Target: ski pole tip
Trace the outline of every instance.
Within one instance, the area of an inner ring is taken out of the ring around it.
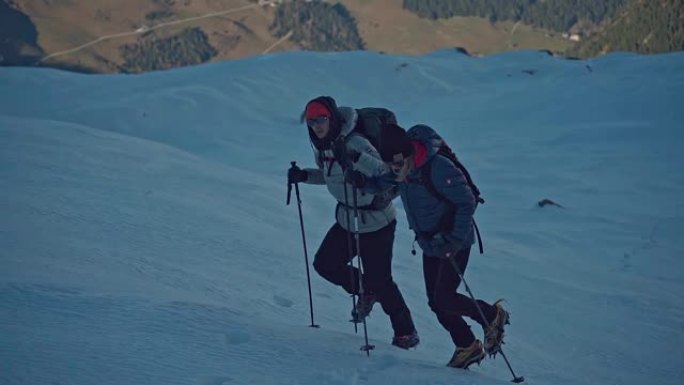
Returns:
[[[520,376],[521,377],[517,377],[512,380],[512,382],[517,383],[521,383],[525,381],[524,377]]]

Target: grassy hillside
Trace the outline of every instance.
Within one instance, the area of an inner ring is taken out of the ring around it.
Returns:
[[[136,45],[145,45],[151,38],[150,33],[143,33],[145,28],[153,28],[160,24],[219,12],[234,11],[213,17],[190,21],[153,30],[156,39],[173,39],[177,41],[185,41],[184,45],[189,45],[192,34],[187,33],[188,29],[199,28],[206,37],[207,44],[217,51],[212,60],[233,59],[260,53],[278,40],[267,30],[272,18],[273,9],[260,7],[254,2],[246,0],[224,0],[220,1],[206,0],[94,0],[82,1],[60,0],[15,0],[22,11],[31,17],[38,30],[38,44],[49,54],[71,49],[108,35],[126,33],[130,34],[106,39],[76,52],[53,57],[46,61],[45,65],[74,66],[91,68],[98,72],[142,71],[144,67],[131,66],[130,58],[124,57],[122,47]],[[285,42],[283,47],[289,49],[295,46]],[[135,34],[136,29],[142,32]]]
[[[347,0],[322,4],[309,3],[299,0],[276,7],[258,4],[256,0],[16,0],[12,0],[21,12],[29,16],[37,31],[37,44],[49,58],[42,64],[93,72],[133,72],[191,64],[206,60],[213,61],[239,58],[273,51],[306,49],[321,50],[366,49],[391,53],[420,54],[444,48],[463,47],[470,52],[485,54],[514,49],[546,49],[556,52],[564,52],[573,44],[550,31],[508,21],[491,23],[488,19],[473,17],[456,17],[444,20],[424,19],[404,9],[402,0]],[[163,59],[160,46],[165,50],[179,48],[181,52],[166,53]],[[98,39],[96,43],[72,52],[67,51]],[[298,13],[292,11],[297,7],[314,11]],[[152,43],[154,39],[179,44]],[[180,23],[185,18],[195,19]]]
[[[547,49],[554,52],[562,52],[571,47],[574,43],[561,38],[559,34],[525,25],[523,23],[501,22],[492,23],[485,19],[477,17],[454,17],[447,19],[432,20],[423,18],[403,8],[403,0],[349,0],[342,1],[356,19],[360,33],[366,44],[366,48],[391,53],[422,54],[447,47],[462,47],[472,53],[488,54],[515,49]]]

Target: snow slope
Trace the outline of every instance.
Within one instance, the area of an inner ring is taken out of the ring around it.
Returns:
[[[515,371],[532,384],[677,384],[684,375],[684,237],[684,154],[684,53],[650,56],[615,54],[587,61],[569,61],[530,51],[472,58],[447,50],[420,57],[391,56],[368,52],[334,53],[284,53],[144,75],[88,76],[46,69],[0,68],[0,384],[500,384],[512,378],[501,357],[464,372],[444,367],[454,347],[426,305],[420,259],[410,255],[412,236],[400,211],[393,273],[413,313],[422,341],[416,350],[403,351],[389,345],[392,334],[387,317],[377,307],[368,322],[368,333],[376,348],[368,357],[358,349],[364,341],[348,321],[351,299],[311,271],[315,322],[322,327],[311,329],[303,252],[296,205],[286,206],[285,172],[291,160],[312,167],[313,157],[300,113],[307,100],[320,95],[333,95],[340,105],[390,107],[405,127],[424,122],[441,132],[466,164],[487,201],[476,213],[485,244],[485,255],[472,255],[466,278],[477,296],[490,301],[504,296],[512,315],[505,350]],[[323,186],[300,186],[310,261],[333,219],[334,201]],[[546,197],[565,206],[539,208],[535,203]]]

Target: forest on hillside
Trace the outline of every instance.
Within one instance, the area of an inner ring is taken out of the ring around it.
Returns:
[[[204,63],[208,61],[218,53],[214,47],[210,44],[207,35],[198,27],[186,29],[179,33],[169,37],[164,38],[156,36],[154,32],[145,35],[135,43],[120,46],[120,51],[125,61],[122,69],[127,72],[143,72],[155,70],[161,70]]]
[[[403,7],[423,18],[438,19],[459,16],[474,16],[486,18],[493,22],[500,21],[520,21],[526,24],[541,28],[562,32],[567,31],[579,22],[584,22],[597,25],[614,16],[629,0],[476,0],[403,0]]]
[[[519,21],[532,26],[560,32],[574,31],[583,34],[582,41],[566,52],[566,56],[587,58],[614,51],[627,51],[647,54],[680,51],[684,51],[684,0],[437,0],[403,0],[403,7],[423,18],[436,19],[448,18],[456,16],[473,16],[486,18],[493,22],[502,21]]]
[[[303,49],[317,51],[334,51],[361,50],[365,48],[365,44],[358,31],[355,19],[341,3],[332,4],[325,2],[317,1],[309,2],[301,0],[295,0],[280,5],[276,11],[275,17],[270,29],[272,34],[277,37],[282,37],[293,31],[290,40],[300,45]]]
[[[600,32],[581,42],[567,53],[579,57],[590,57],[613,51],[627,51],[648,54],[678,51],[684,51],[684,0],[638,0],[631,3],[628,7]]]

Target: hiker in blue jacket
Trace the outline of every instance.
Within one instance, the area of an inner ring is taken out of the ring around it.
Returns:
[[[320,276],[351,294],[358,294],[359,298],[352,312],[352,319],[359,323],[370,313],[376,301],[380,303],[384,312],[389,316],[394,332],[393,345],[406,349],[416,346],[420,342],[410,312],[401,293],[392,276],[391,268],[396,220],[396,211],[391,202],[397,193],[358,194],[357,208],[360,216],[356,229],[354,218],[353,185],[344,181],[345,170],[354,170],[368,177],[377,176],[387,173],[388,169],[376,149],[362,132],[379,131],[385,116],[395,119],[389,110],[378,108],[355,109],[347,107],[338,107],[334,99],[324,95],[308,102],[305,109],[305,117],[317,167],[301,169],[295,166],[288,171],[288,183],[303,183],[326,186],[331,195],[337,200],[334,223],[324,238],[314,258],[313,266]],[[360,271],[349,262],[358,253],[363,267],[362,281],[364,292],[361,296],[358,283]],[[351,241],[351,250],[347,247],[357,230],[359,234],[359,251]]]
[[[483,320],[474,302],[470,297],[457,293],[461,280],[454,266],[454,261],[463,275],[467,266],[471,247],[474,242],[473,217],[477,203],[474,187],[468,180],[463,170],[453,161],[439,151],[444,143],[441,137],[431,128],[425,125],[416,125],[407,131],[396,125],[386,125],[383,131],[379,147],[380,155],[393,172],[380,177],[369,178],[350,171],[346,178],[369,192],[383,191],[389,186],[398,184],[409,227],[415,232],[416,240],[423,251],[423,270],[428,303],[440,323],[450,334],[457,349],[447,365],[458,368],[465,368],[474,363],[479,363],[488,353],[493,355],[497,353],[502,342],[504,325],[508,322],[508,314],[499,300],[492,305],[480,300],[476,300],[487,320]],[[463,316],[468,316],[484,328],[484,344],[475,337]]]

